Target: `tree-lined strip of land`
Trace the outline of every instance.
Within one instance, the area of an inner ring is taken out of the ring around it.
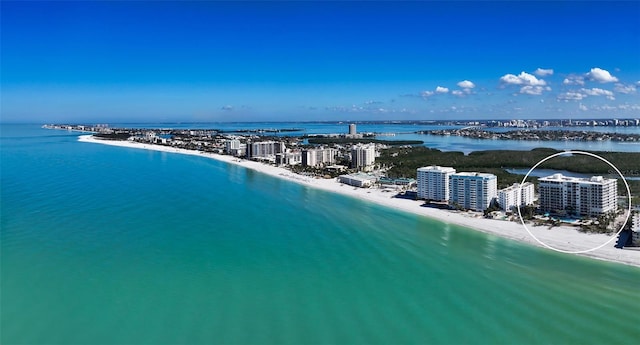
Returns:
[[[545,148],[539,148],[528,151],[506,150],[497,150],[477,151],[466,155],[461,152],[446,152],[425,147],[416,147],[404,148],[394,147],[383,151],[377,162],[390,168],[386,173],[391,177],[408,177],[415,178],[417,168],[430,165],[450,166],[459,171],[474,171],[492,173],[498,177],[498,187],[503,188],[517,182],[521,182],[524,175],[507,173],[506,168],[522,168],[529,169],[540,161],[549,156],[563,151]],[[539,169],[553,169],[593,175],[613,175],[617,174],[613,168],[606,163],[593,157],[582,155],[566,156],[562,155],[549,160],[540,165]],[[640,152],[593,152],[615,165],[625,176],[634,177],[640,176]],[[634,180],[628,180],[633,196],[640,197],[640,181]],[[618,187],[621,194],[626,194],[624,186],[620,178]],[[535,181],[535,177],[530,177],[530,181]]]
[[[439,135],[441,136],[450,135],[481,139],[521,140],[548,141],[584,141],[607,140],[618,142],[636,142],[640,141],[640,135],[633,133],[613,133],[589,131],[551,130],[535,130],[531,129],[502,132],[497,132],[474,128],[468,128],[466,129],[443,129],[427,131],[419,131],[416,133],[423,134]]]

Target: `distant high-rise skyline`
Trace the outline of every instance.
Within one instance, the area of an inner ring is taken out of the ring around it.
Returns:
[[[253,2],[25,2],[2,1],[1,10],[2,121],[68,122],[171,121],[396,120],[422,119],[427,120],[489,118],[626,118],[640,115],[640,39],[639,2]]]

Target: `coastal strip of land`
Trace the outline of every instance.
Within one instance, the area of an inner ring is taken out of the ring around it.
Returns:
[[[547,130],[527,129],[502,132],[489,131],[480,127],[470,127],[472,128],[452,129],[444,129],[425,131],[418,131],[417,134],[426,134],[442,136],[458,136],[476,139],[520,140],[541,141],[607,141],[637,143],[640,142],[640,134],[630,133],[614,133],[587,131],[555,130]]]
[[[190,155],[205,157],[251,169],[266,174],[310,187],[354,197],[384,206],[453,224],[501,237],[541,247],[543,246],[529,235],[521,223],[500,220],[486,219],[472,212],[454,211],[424,207],[424,202],[399,198],[395,197],[395,193],[385,192],[381,190],[357,188],[339,183],[336,179],[327,179],[313,178],[293,173],[286,169],[235,157],[200,151],[183,149],[159,145],[117,140],[101,140],[89,135],[81,135],[78,140],[83,142]],[[565,226],[549,228],[545,226],[529,226],[529,230],[541,241],[550,246],[567,251],[581,251],[597,247],[610,240],[608,244],[596,250],[578,254],[582,256],[640,267],[640,250],[630,249],[618,249],[614,247],[615,238],[609,235],[601,234],[587,234],[579,232],[573,228]]]

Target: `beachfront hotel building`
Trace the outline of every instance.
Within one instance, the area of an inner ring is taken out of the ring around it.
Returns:
[[[449,177],[456,172],[454,168],[450,167],[444,167],[432,165],[433,166],[422,167],[417,169],[417,198],[436,201],[449,201]]]
[[[508,211],[515,207],[519,206],[532,205],[535,199],[534,189],[535,189],[533,184],[529,182],[525,182],[523,185],[516,183],[506,188],[502,189],[498,191],[498,202],[500,206],[503,210]]]
[[[321,167],[336,164],[336,157],[338,154],[338,150],[333,148],[320,148],[316,149],[302,150],[302,166]]]
[[[570,177],[559,174],[555,174],[550,176],[539,178],[539,202],[541,211],[553,214],[584,216],[591,217],[617,211],[617,180],[598,176],[594,176],[590,178],[582,178]]]
[[[483,211],[488,208],[492,200],[497,197],[497,178],[494,174],[471,172],[460,172],[449,175],[449,203],[452,205],[457,205],[463,208],[478,211]]]
[[[365,145],[359,144],[361,145],[354,145],[351,150],[351,167],[358,170],[362,170],[367,171],[372,169],[375,162],[375,145],[371,144]]]

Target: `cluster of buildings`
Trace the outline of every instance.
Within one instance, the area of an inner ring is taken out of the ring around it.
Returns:
[[[497,177],[493,174],[473,172],[457,172],[453,167],[428,166],[417,169],[417,198],[439,202],[466,209],[478,211],[483,211],[489,207],[494,199],[500,198],[503,202],[499,204],[504,210],[508,210],[515,206],[526,205],[533,203],[533,185],[529,183],[521,186],[517,185],[498,191],[497,186]]]
[[[580,119],[576,120],[568,119],[560,119],[546,120],[532,119],[526,120],[522,119],[502,120],[474,121],[470,121],[462,122],[461,124],[469,126],[477,126],[482,125],[492,127],[532,128],[557,127],[570,127],[603,126],[620,126],[625,127],[636,126],[640,126],[640,119],[634,118],[636,119]]]
[[[225,143],[224,153],[238,157],[243,157],[252,160],[256,160],[263,161],[282,166],[283,165],[291,166],[300,165],[305,167],[318,168],[324,168],[332,166],[338,163],[340,157],[347,161],[350,161],[350,168],[360,171],[369,171],[373,170],[375,163],[375,158],[379,154],[375,144],[360,144],[354,145],[346,149],[341,149],[334,147],[297,148],[291,149],[287,148],[285,143],[277,141],[257,141],[247,140],[244,144],[239,137],[234,137],[226,140]],[[344,136],[354,138],[358,137],[354,123],[349,126],[349,133]]]
[[[502,210],[507,211],[520,206],[532,205],[535,200],[535,187],[532,183],[516,184],[503,189],[497,190],[497,177],[493,174],[473,172],[457,172],[453,167],[428,166],[417,169],[417,197],[421,199],[449,204],[449,205],[476,211],[485,211],[495,199]],[[561,174],[556,174],[539,179],[538,196],[539,211],[556,215],[593,217],[617,211],[617,180],[598,176],[587,178],[566,177]]]
[[[332,171],[340,171],[349,168],[358,171],[368,172],[374,170],[375,160],[379,153],[378,147],[374,144],[359,144],[350,146],[336,145],[332,147],[323,146],[315,147],[305,147],[300,144],[300,139],[283,138],[283,140],[274,139],[266,140],[254,135],[221,135],[215,130],[153,130],[117,129],[80,126],[59,126],[55,127],[44,125],[48,128],[95,131],[101,134],[124,134],[122,140],[129,140],[219,153],[280,166],[299,166]],[[348,134],[342,134],[341,137],[354,139],[363,138],[362,134],[356,133],[356,124],[350,124]],[[347,165],[337,165],[341,163]]]

